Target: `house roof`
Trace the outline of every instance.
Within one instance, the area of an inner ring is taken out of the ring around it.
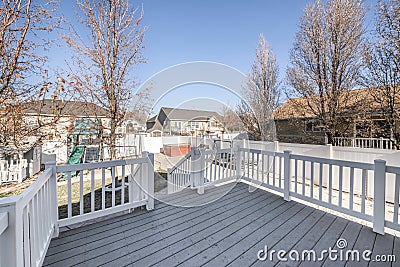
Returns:
[[[45,100],[29,102],[25,104],[25,109],[24,113],[28,114],[32,114],[51,115],[56,115],[55,110],[59,111],[61,116],[66,116],[89,117],[107,117],[107,110],[101,107],[94,103],[78,101],[71,101],[57,100],[45,99]]]
[[[176,108],[162,107],[157,115],[147,120],[147,122],[155,122],[155,124],[149,129],[146,131],[151,132],[156,130],[161,131],[163,130],[163,126],[158,118],[159,114],[163,111],[169,120],[184,121],[207,121],[211,118],[218,119],[220,115],[216,112],[201,110],[182,109]]]
[[[218,117],[218,113],[216,112],[200,110],[183,109],[173,108],[162,107],[160,111],[162,110],[170,120],[194,121],[202,121],[210,119],[211,117],[215,117],[214,118]]]
[[[342,95],[342,99],[338,102],[343,105],[340,111],[341,114],[347,114],[356,113],[362,110],[364,112],[371,112],[378,109],[380,107],[378,103],[374,100],[374,97],[371,93],[370,88],[365,88],[361,89],[356,89],[348,91],[347,93]],[[313,110],[316,110],[320,103],[319,96],[311,97],[294,98],[289,100],[280,107],[274,112],[274,118],[279,119],[298,118],[315,117]]]
[[[163,126],[161,124],[158,120],[156,120],[154,126],[153,124],[152,128],[148,129],[149,132],[157,131],[161,131],[163,130]]]
[[[39,137],[35,136],[25,136],[19,141],[19,145],[17,148],[14,144],[0,145],[0,156],[3,152],[5,156],[8,156],[14,154],[21,153],[19,152],[25,153],[37,145],[39,141]]]
[[[147,122],[155,122],[157,117],[157,115],[154,116],[147,120]]]

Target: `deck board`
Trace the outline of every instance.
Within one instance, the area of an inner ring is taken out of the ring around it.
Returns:
[[[331,214],[326,213],[311,229],[308,233],[303,236],[300,240],[296,242],[292,248],[292,250],[298,251],[302,251],[304,250],[313,248],[313,247],[318,240],[322,238],[322,237],[335,220],[335,216]],[[277,263],[277,266],[298,266],[299,262],[295,261],[291,261],[285,262],[281,262]]]
[[[360,232],[362,228],[362,225],[353,222],[349,222],[339,238],[346,241],[347,245],[345,245],[345,249],[353,249],[356,241]],[[344,261],[336,261],[324,260],[326,261],[322,262],[324,267],[328,267],[329,266],[333,267],[338,266],[345,266],[346,262]],[[333,249],[338,249],[337,243],[337,241],[333,247]]]
[[[400,238],[387,234],[381,236],[374,233],[367,227],[293,201],[285,202],[281,196],[262,190],[248,192],[248,185],[240,183],[235,186],[230,184],[209,189],[201,196],[189,188],[172,195],[163,196],[151,212],[139,209],[131,213],[118,216],[70,230],[61,233],[59,237],[52,240],[43,265],[48,266],[151,266],[201,266],[259,266],[263,265],[294,266],[301,264],[305,266],[357,266],[368,266],[368,262],[334,262],[327,260],[316,262],[280,262],[277,258],[272,262],[262,262],[257,260],[257,253],[267,245],[269,249],[290,251],[294,250],[313,249],[318,253],[330,247],[335,248],[338,238],[346,239],[348,248],[363,250],[368,249],[373,250],[373,255],[394,253],[400,261]],[[370,266],[387,266],[372,261]]]
[[[182,241],[194,235],[202,238],[205,233],[204,233],[203,229],[212,229],[214,230],[224,226],[227,223],[238,220],[251,214],[256,209],[251,206],[254,200],[264,201],[270,198],[277,199],[275,196],[264,196],[260,194],[235,200],[230,203],[218,207],[218,208],[210,211],[209,206],[203,208],[180,220],[175,222],[175,226],[171,227],[166,231],[159,231],[152,236],[146,238],[145,242],[134,242],[128,245],[128,252],[134,251],[134,254],[130,253],[126,254],[130,257],[130,262],[135,262],[136,265],[138,261],[151,261],[155,259],[157,260],[166,254],[165,250],[177,244],[181,248],[184,246]],[[217,225],[217,227],[209,227],[214,225]],[[246,192],[245,196],[250,196]],[[139,265],[143,267],[148,265]]]

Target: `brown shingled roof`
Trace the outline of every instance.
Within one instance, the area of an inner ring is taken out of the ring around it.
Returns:
[[[341,114],[347,114],[356,113],[361,111],[366,112],[371,112],[375,111],[380,108],[380,104],[376,102],[369,88],[364,88],[362,89],[356,89],[348,91],[346,95],[345,94],[340,102],[343,105],[340,111]],[[315,111],[319,103],[318,96],[315,96],[315,101],[311,98],[307,99],[306,97],[298,98],[294,98],[289,100],[280,107],[274,112],[274,118],[277,119],[298,118],[315,117],[315,113],[313,112],[313,108]],[[309,100],[310,106],[308,103]]]

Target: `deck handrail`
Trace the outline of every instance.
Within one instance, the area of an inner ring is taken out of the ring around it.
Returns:
[[[385,161],[379,160],[369,163],[304,155],[294,154],[289,151],[280,152],[246,148],[241,148],[237,150],[210,150],[197,153],[199,160],[193,159],[195,151],[191,157],[191,168],[183,175],[177,177],[178,183],[182,183],[178,179],[193,179],[186,183],[194,189],[204,192],[204,188],[215,183],[210,178],[217,174],[217,170],[209,173],[205,164],[208,156],[217,155],[213,160],[212,168],[217,167],[218,155],[222,158],[224,153],[232,153],[232,157],[236,158],[235,165],[231,168],[234,172],[224,177],[231,180],[240,178],[250,182],[276,191],[283,194],[284,199],[289,201],[292,197],[370,222],[374,225],[373,230],[383,235],[385,226],[400,231],[399,217],[400,167],[392,166],[387,166]],[[393,218],[385,218],[385,212],[390,202],[394,203],[393,212]],[[193,178],[195,173],[200,173],[204,179],[202,184],[196,184]],[[396,190],[394,195],[387,190],[387,185]],[[215,182],[220,182],[221,178],[216,178]],[[193,164],[196,160],[200,164]]]
[[[233,149],[231,148],[208,150],[201,149],[194,147],[191,152],[178,162],[174,167],[167,170],[168,190],[169,194],[178,192],[190,186],[193,189],[197,189],[199,193],[204,192],[204,187],[214,185],[232,179],[237,179],[238,175],[236,166],[238,166],[235,159]]]
[[[57,166],[57,173],[63,173],[67,183],[67,202],[66,206],[67,212],[64,216],[59,218],[60,227],[83,222],[89,220],[145,205],[149,211],[154,208],[154,202],[153,198],[154,192],[154,182],[152,178],[154,159],[152,155],[147,152],[143,152],[141,158],[138,158],[72,165]],[[79,187],[79,211],[76,206],[75,211],[72,197],[73,183],[78,183]],[[85,180],[90,183],[90,191],[86,195],[84,186]],[[101,184],[101,188],[95,189],[96,180]],[[84,206],[85,196],[89,199],[85,200],[90,203],[88,207]],[[96,195],[96,190],[101,190],[101,197]],[[110,189],[106,189],[106,183],[110,183]],[[121,183],[121,187],[117,187],[117,183]],[[124,192],[127,187],[128,192]],[[96,176],[101,179],[95,179]],[[110,171],[110,175],[106,174]]]
[[[192,183],[190,175],[191,171],[191,166],[192,160],[191,160],[194,153],[193,149],[176,163],[172,168],[168,168],[167,171],[167,188],[168,194],[170,194],[178,192],[191,185]]]
[[[174,171],[182,165],[185,161],[190,160],[188,159],[192,156],[193,152],[191,151],[187,154],[181,159],[171,168],[170,169],[170,173],[174,172]]]
[[[8,222],[6,228],[3,220],[3,230],[0,235],[0,250],[2,255],[8,255],[0,257],[0,266],[40,266],[43,261],[52,236],[58,234],[57,209],[56,186],[56,178],[53,167],[55,163],[48,165],[45,171],[40,177],[18,196],[0,199],[0,214],[7,214]]]
[[[56,166],[55,162],[47,163],[45,171],[26,189],[19,195],[0,199],[0,266],[41,266],[45,256],[52,237],[58,236],[59,227],[82,222],[103,216],[132,209],[141,206],[146,206],[147,210],[154,210],[154,155],[144,151],[141,158],[64,166]],[[100,169],[103,175],[108,168],[112,171],[112,181],[111,204],[106,207],[105,202],[105,176],[102,176],[102,193],[100,201],[102,206],[100,210],[94,209],[94,200],[93,196],[95,184],[94,179],[95,169]],[[67,173],[68,203],[68,217],[59,219],[58,215],[57,175],[63,173]],[[91,210],[83,212],[83,175],[84,170],[89,172],[91,187],[90,198]],[[79,191],[80,210],[79,214],[72,214],[72,201],[71,196],[73,183],[79,183]],[[118,204],[116,200],[115,182],[120,181],[124,186],[126,175],[128,176],[129,199],[125,201],[125,190],[121,190],[121,199]],[[73,182],[71,173],[79,170],[79,174]],[[121,177],[115,175],[118,167],[122,170]],[[130,172],[128,171],[126,166],[130,166]]]
[[[8,225],[8,212],[2,212],[4,213],[0,213],[0,235],[7,229]]]

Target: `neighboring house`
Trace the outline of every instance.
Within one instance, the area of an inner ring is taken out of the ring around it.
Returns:
[[[55,125],[42,129],[42,131],[47,131],[48,133],[45,139],[48,140],[56,140],[60,139],[64,140],[66,136],[73,132],[76,121],[83,120],[92,121],[97,124],[100,123],[105,129],[109,125],[110,121],[107,117],[107,113],[106,110],[93,103],[77,101],[51,100],[45,100],[41,101],[37,101],[28,103],[24,111],[25,119],[35,126],[40,121],[50,121],[56,117],[59,117]]]
[[[43,136],[41,143],[43,143],[43,153],[48,154],[56,154],[56,158],[58,162],[66,162],[67,158],[72,146],[80,144],[85,145],[99,144],[100,135],[106,136],[108,132],[107,128],[109,128],[110,120],[107,116],[106,110],[93,103],[74,101],[52,100],[43,100],[45,101],[27,103],[24,113],[24,118],[33,126],[37,125],[41,122],[57,121],[53,125],[45,126],[39,130]]]
[[[162,107],[157,115],[151,118],[146,122],[147,132],[151,133],[154,136],[159,136],[163,134],[172,135],[189,135],[202,136],[217,135],[225,132],[223,125],[217,120],[220,116],[217,112],[198,110],[171,108]]]
[[[376,102],[368,89],[358,89],[349,91],[346,100],[347,107],[339,115],[340,122],[337,130],[336,137],[370,137],[375,138],[380,137],[389,138],[388,133],[384,128],[385,120],[380,110],[380,105]],[[313,105],[309,106],[306,98],[296,98],[290,100],[285,103],[274,113],[274,117],[277,134],[277,139],[282,142],[323,144],[326,142],[324,129],[320,122],[312,111]]]
[[[116,129],[116,133],[121,135],[143,133],[146,131],[146,126],[142,123],[138,122],[137,120],[131,119],[127,119],[123,121],[121,126]]]

